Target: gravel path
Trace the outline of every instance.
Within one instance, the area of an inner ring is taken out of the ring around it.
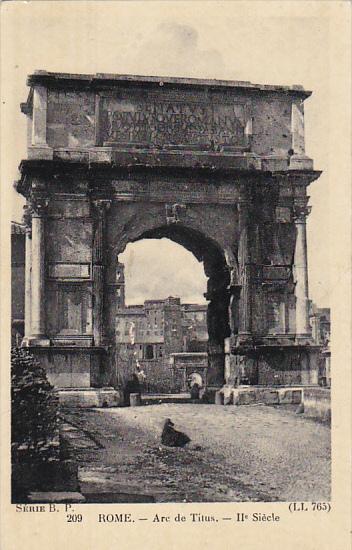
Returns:
[[[227,407],[210,405],[176,404],[169,403],[142,407],[109,409],[73,410],[66,413],[66,418],[85,429],[85,435],[79,431],[71,439],[71,445],[80,463],[81,488],[83,492],[123,492],[150,495],[158,502],[197,501],[219,502],[224,501],[317,501],[330,499],[330,430],[328,426],[314,422],[281,407],[253,406]],[[167,448],[161,445],[160,438],[163,422],[168,417],[172,419],[176,427],[191,437],[192,443],[184,449]],[[89,432],[93,436],[95,443],[86,436]]]

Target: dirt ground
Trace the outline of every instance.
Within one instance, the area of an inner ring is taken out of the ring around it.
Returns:
[[[307,419],[284,407],[254,406],[226,406],[164,403],[138,407],[63,411],[66,422],[62,429],[69,443],[72,457],[78,460],[81,491],[92,501],[102,502],[114,495],[134,495],[135,501],[176,502],[315,501],[330,500],[330,427]],[[166,418],[171,418],[176,428],[187,433],[192,442],[185,448],[169,448],[161,445],[162,426]]]

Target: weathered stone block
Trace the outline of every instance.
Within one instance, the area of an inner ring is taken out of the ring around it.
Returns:
[[[112,149],[108,147],[95,147],[94,149],[90,149],[89,154],[89,162],[94,163],[110,163],[112,160]]]
[[[45,160],[52,160],[53,158],[53,150],[51,147],[41,146],[32,146],[28,147],[28,159]]]
[[[224,405],[228,405],[233,403],[233,388],[224,386],[226,387],[222,388],[223,396],[223,403]]]
[[[141,399],[141,395],[137,393],[131,393],[129,397],[130,399],[130,405],[131,407],[140,406],[142,403]]]
[[[279,402],[278,390],[266,389],[258,390],[257,391],[257,401],[269,405],[276,404],[280,403]]]
[[[91,388],[92,389],[72,389],[58,390],[58,393],[60,404],[70,407],[86,408],[105,407],[114,407],[120,405],[121,398],[120,393],[112,388],[100,388],[95,389]]]
[[[219,390],[215,392],[215,404],[218,405],[224,405],[224,396],[223,392]]]
[[[300,404],[302,399],[302,390],[300,389],[290,389],[285,388],[281,389],[278,389],[278,393],[279,401],[280,404]]]
[[[233,389],[233,404],[236,405],[248,405],[256,403],[257,399],[256,398],[256,393],[254,390],[244,389],[243,390],[239,389],[235,389],[234,391]]]
[[[262,157],[261,164],[261,166],[262,170],[269,171],[286,170],[288,167],[288,157],[268,156],[266,157]]]
[[[290,159],[289,169],[292,170],[313,170],[313,160],[310,158],[304,155],[300,156],[296,155],[293,155]]]
[[[95,94],[91,92],[59,90],[49,90],[48,95],[47,122],[47,140],[48,144],[56,147],[82,147],[93,146],[95,142]]]
[[[92,255],[91,249],[92,245],[92,222],[88,219],[75,219],[52,219],[47,221],[46,228],[46,247],[47,261],[53,263],[59,262],[70,263],[91,263]]]

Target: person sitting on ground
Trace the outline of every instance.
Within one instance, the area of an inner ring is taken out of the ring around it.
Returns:
[[[183,447],[191,441],[191,440],[187,435],[182,432],[178,431],[174,429],[174,424],[169,418],[165,421],[161,437],[161,441],[163,445],[173,447]]]

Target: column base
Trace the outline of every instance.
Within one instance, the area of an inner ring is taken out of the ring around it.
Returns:
[[[39,336],[32,336],[24,337],[21,344],[21,347],[49,347],[50,345],[50,341],[47,337],[38,335]]]

